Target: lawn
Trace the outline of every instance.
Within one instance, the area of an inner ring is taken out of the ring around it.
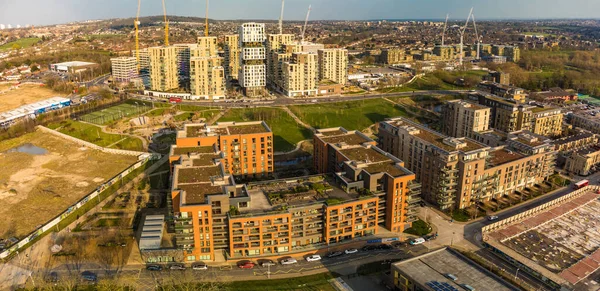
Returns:
[[[146,101],[138,99],[129,99],[124,102],[127,104],[142,106],[143,105],[148,106],[154,108],[167,107],[171,107],[173,106],[169,103],[161,102],[154,102]]]
[[[4,93],[0,94],[0,112],[11,110],[24,105],[47,99],[54,97],[60,96],[64,96],[64,94],[57,93],[50,89],[44,86],[36,85],[20,85],[17,89],[9,90]]]
[[[15,44],[19,46],[21,48],[25,48],[30,47],[42,40],[39,38],[22,38],[13,42],[10,42],[0,46],[0,51],[5,51],[11,49],[12,49]]]
[[[132,117],[146,112],[152,108],[143,104],[139,106],[125,103],[118,105],[114,106],[98,111],[87,114],[81,117],[81,120],[91,123],[102,125],[108,124],[126,117]],[[159,108],[151,112],[151,114],[156,111],[164,111],[164,108]]]
[[[323,273],[321,274],[313,275],[301,277],[297,277],[285,279],[258,280],[246,281],[237,281],[229,283],[225,286],[225,290],[265,291],[268,290],[305,291],[303,290],[320,291],[333,291],[335,290],[328,281],[335,277],[329,273]]]
[[[49,128],[58,130],[60,132],[71,136],[80,139],[90,142],[103,147],[109,146],[113,148],[138,151],[143,151],[143,146],[141,140],[124,135],[104,133],[100,127],[71,120],[66,120],[59,123],[48,124]]]
[[[311,138],[312,134],[310,130],[298,125],[288,113],[281,109],[277,108],[253,108],[251,109],[232,109],[218,120],[219,122],[234,121],[265,121],[274,133],[274,146],[276,152],[289,151],[295,149],[297,142]]]
[[[349,130],[363,130],[375,123],[382,121],[387,118],[402,116],[408,116],[408,113],[402,108],[395,106],[391,103],[382,99],[368,99],[370,100],[353,101],[312,105],[298,105],[289,107],[301,120],[315,128],[343,127]]]
[[[412,234],[415,235],[419,236],[423,236],[430,233],[432,230],[431,226],[429,226],[425,221],[418,219],[420,220],[415,221],[412,223],[412,227],[405,230],[404,233]]]
[[[470,78],[481,82],[481,77],[488,74],[488,71],[476,70],[469,71],[463,72],[458,71],[452,72],[441,72],[429,73],[422,77],[417,79],[411,83],[400,87],[383,89],[377,91],[384,93],[409,92],[412,91],[435,90],[451,90],[470,89],[473,87],[467,86],[459,86],[452,83],[449,79],[464,78]],[[448,81],[443,80],[440,76],[444,76]],[[473,81],[473,83],[479,83],[474,81]]]
[[[180,111],[193,112],[210,110],[214,109],[218,109],[218,107],[207,107],[191,105],[182,104],[178,104],[177,106],[176,104],[176,109]]]
[[[7,140],[0,142],[0,164],[3,169],[0,173],[0,195],[4,206],[0,210],[0,238],[7,238],[11,236],[22,237],[60,213],[106,181],[136,162],[137,158],[133,156],[113,155],[90,149],[80,150],[80,146],[75,143],[41,131],[37,131],[17,138]],[[47,150],[47,154],[39,155],[34,155],[18,152],[5,152],[22,144],[30,144]]]

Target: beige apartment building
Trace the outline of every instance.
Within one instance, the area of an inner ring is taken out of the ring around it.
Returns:
[[[440,45],[436,45],[433,50],[433,54],[439,57],[439,60],[451,60],[455,58],[455,54],[456,52],[454,47],[446,45],[442,46]]]
[[[317,67],[318,63],[316,54],[301,52],[292,53],[291,61],[283,62],[282,67],[283,89],[283,93],[289,97],[303,97],[316,96],[318,91],[317,74]]]
[[[386,48],[388,49],[383,49],[380,56],[379,57],[381,63],[390,65],[404,63],[402,62],[412,61],[412,55],[408,54],[407,54],[405,50],[401,48]]]
[[[225,53],[224,58],[224,63],[225,75],[228,80],[238,80],[238,72],[240,68],[239,65],[239,55],[240,51],[239,40],[239,35],[225,35],[224,50]]]
[[[596,171],[598,166],[600,163],[600,145],[596,145],[590,146],[573,151],[567,154],[565,165],[564,169],[571,173],[582,176],[586,176]]]
[[[405,167],[416,174],[416,179],[422,186],[423,198],[444,210],[461,209],[507,195],[542,182],[553,173],[556,156],[552,145],[536,136],[526,133],[510,135],[504,146],[490,147],[468,138],[459,138],[449,137],[404,118],[392,118],[379,124],[379,147],[404,161]]]
[[[552,143],[555,147],[555,151],[562,152],[574,150],[594,144],[598,143],[598,136],[588,131],[584,130],[579,130],[575,135],[553,140]]]
[[[325,80],[329,80],[337,83],[343,85],[347,84],[348,74],[348,51],[345,49],[323,49],[318,51],[318,67],[319,81]]]
[[[485,106],[461,100],[451,100],[445,104],[442,108],[441,120],[442,124],[442,133],[456,138],[465,137],[474,138],[474,133],[486,131],[489,129],[490,117],[490,108]]]
[[[148,52],[150,60],[150,88],[154,91],[161,91],[163,92],[178,89],[179,85],[177,62],[177,54],[175,46],[163,46],[161,47],[154,47],[148,48]]]
[[[217,37],[198,37],[198,47],[191,50],[190,67],[190,88],[193,98],[212,100],[220,99],[225,97],[225,72],[222,64],[224,59],[217,55]]]
[[[292,44],[294,40],[294,34],[268,34],[266,40],[266,53],[267,75],[267,85],[272,88],[276,86],[276,77],[282,75],[282,67],[283,63],[275,58],[275,54],[280,53],[284,51],[284,46],[288,44]]]
[[[519,104],[515,101],[492,95],[474,94],[470,94],[469,99],[490,108],[490,127],[496,130],[508,133],[524,130],[529,130],[536,134],[547,136],[552,136],[559,135],[562,131],[562,125],[563,115],[560,109],[555,107]]]
[[[119,82],[123,82],[127,83],[134,79],[138,78],[137,61],[136,57],[119,57],[117,58],[111,58],[112,74],[114,81]]]

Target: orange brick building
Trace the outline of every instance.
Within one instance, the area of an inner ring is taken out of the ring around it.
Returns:
[[[204,124],[185,124],[183,131],[178,131],[176,144],[177,148],[184,148],[210,146],[216,145],[219,150],[223,152],[223,164],[226,170],[232,175],[248,177],[269,176],[273,171],[273,135],[271,130],[266,123],[260,121],[256,122],[221,122],[216,125],[211,126]]]
[[[358,132],[349,132],[341,128],[319,131],[315,136],[315,153],[327,151],[327,162],[316,159],[315,164],[325,175],[320,175],[242,184],[235,183],[231,148],[235,138],[240,150],[261,149],[261,138],[264,138],[265,156],[272,152],[272,134],[264,122],[257,122],[263,129],[241,135],[233,134],[232,128],[241,124],[220,124],[216,126],[196,125],[185,126],[184,132],[179,132],[176,144],[170,151],[173,168],[171,198],[176,246],[183,251],[185,262],[236,260],[243,258],[263,258],[299,254],[364,237],[368,238],[379,233],[382,227],[393,232],[403,232],[417,216],[414,210],[419,201],[420,185],[414,183],[414,174],[404,168],[401,161],[377,148],[374,141]]]

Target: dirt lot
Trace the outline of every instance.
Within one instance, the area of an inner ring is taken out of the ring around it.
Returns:
[[[2,85],[0,87],[0,92],[5,92],[0,94],[0,112],[8,111],[24,105],[36,102],[42,100],[57,96],[64,97],[64,95],[53,91],[50,89],[45,88],[38,85],[21,85],[16,89],[10,90],[6,90],[10,87]]]
[[[97,187],[101,183],[114,176],[136,161],[136,157],[107,154],[101,152],[81,147],[76,144],[42,132],[36,132],[16,139],[0,142],[0,164],[2,168],[0,172],[0,202],[4,207],[0,208],[0,238],[7,238],[11,236],[21,237],[31,232],[37,227],[60,213]],[[30,144],[45,149],[48,153],[35,155],[28,153],[7,151],[25,144]]]

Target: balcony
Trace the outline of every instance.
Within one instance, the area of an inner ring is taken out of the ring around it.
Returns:
[[[193,227],[193,225],[191,224],[175,224],[175,229],[192,229]]]

